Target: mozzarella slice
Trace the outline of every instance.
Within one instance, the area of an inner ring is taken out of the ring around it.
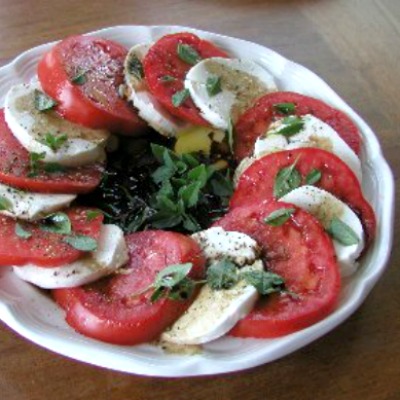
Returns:
[[[69,206],[72,201],[76,198],[76,195],[64,194],[47,194],[27,192],[10,187],[0,183],[0,199],[5,202],[6,207],[0,211],[0,213],[24,220],[34,220],[42,218],[47,215]]]
[[[264,136],[257,139],[254,149],[254,155],[256,158],[262,155],[275,151],[286,150],[303,147],[315,147],[323,149],[334,154],[343,160],[355,174],[360,181],[362,180],[361,164],[360,160],[356,154],[331,126],[312,115],[306,115],[301,118],[303,125],[302,129],[297,133],[290,136],[281,134],[278,132],[286,126],[283,123],[284,119],[280,119],[270,126],[267,132]]]
[[[215,227],[196,233],[191,236],[199,245],[203,252],[209,264],[219,260],[222,258],[226,258],[240,266],[249,265],[253,264],[258,257],[260,251],[256,241],[247,235],[239,232],[231,231],[226,231],[220,227]]]
[[[42,91],[39,82],[33,82],[29,84],[21,84],[13,86],[6,95],[5,102],[5,119],[11,131],[23,147],[29,152],[44,153],[44,162],[53,162],[65,166],[74,167],[92,163],[104,158],[105,154],[104,150],[109,134],[107,131],[90,129],[70,122],[57,115],[55,111],[50,110],[44,111],[40,111],[35,108],[35,91]],[[54,150],[45,143],[46,134],[56,138],[66,135],[67,139],[58,149]]]
[[[357,244],[349,246],[343,245],[336,240],[333,240],[333,244],[340,267],[342,276],[348,276],[355,272],[358,266],[357,260],[361,253],[364,247],[364,231],[361,223],[357,215],[343,202],[328,192],[313,186],[306,185],[293,190],[279,199],[287,203],[291,203],[305,210],[316,217],[322,224],[327,229],[333,217],[338,218],[352,229],[360,240]]]
[[[240,113],[250,106],[255,99],[266,93],[277,90],[277,87],[273,78],[269,72],[252,61],[237,59],[232,59],[217,57],[203,60],[192,67],[186,75],[185,86],[189,91],[192,98],[196,106],[200,109],[202,117],[212,124],[216,128],[228,130],[230,118],[235,121]],[[220,78],[221,91],[211,96],[206,88],[211,79],[216,79]]]
[[[129,258],[123,232],[118,226],[110,224],[106,224],[102,226],[97,249],[89,255],[68,265],[51,268],[46,268],[40,267],[30,264],[20,267],[14,267],[13,270],[20,278],[42,288],[49,289],[67,287],[75,287],[92,282],[104,276],[111,274],[126,263]]]
[[[175,137],[181,131],[191,125],[174,117],[163,107],[149,91],[144,79],[141,79],[132,72],[130,65],[137,60],[142,61],[152,44],[138,44],[131,48],[125,60],[125,82],[128,88],[126,96],[133,104],[138,111],[139,116],[144,120],[155,130],[161,134],[170,137]]]
[[[207,285],[202,287],[199,294],[196,299],[182,317],[176,321],[170,329],[161,335],[161,340],[180,345],[191,345],[207,343],[224,335],[232,329],[235,324],[249,313],[252,309],[259,296],[256,289],[241,279],[234,287],[226,290],[213,290]],[[247,266],[241,269],[242,271],[263,270],[263,265],[261,261],[257,261],[251,266]]]

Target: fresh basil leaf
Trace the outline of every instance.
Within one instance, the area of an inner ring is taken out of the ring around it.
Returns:
[[[284,281],[282,277],[274,273],[262,270],[256,270],[252,271],[248,271],[240,273],[240,276],[244,278],[247,283],[251,285],[256,289],[259,294],[263,295],[267,295],[276,292],[281,292],[284,288]]]
[[[86,212],[86,217],[87,221],[91,221],[102,215],[103,215],[102,211],[98,210],[89,210],[87,211]]]
[[[359,238],[352,228],[335,216],[331,221],[327,231],[332,237],[332,238],[340,243],[345,246],[355,245],[359,243]]]
[[[182,90],[177,92],[172,95],[172,103],[174,107],[178,107],[182,105],[190,96],[190,93],[188,89],[184,89]]]
[[[193,168],[199,165],[200,164],[198,160],[192,155],[188,153],[184,153],[186,154],[182,154],[181,157],[182,161],[190,167]]]
[[[34,103],[35,109],[42,112],[42,111],[46,111],[51,109],[55,107],[57,103],[54,99],[43,92],[35,88],[34,93]]]
[[[207,284],[214,290],[218,290],[229,289],[237,283],[239,279],[237,266],[234,263],[227,259],[223,259],[219,261],[210,265],[207,270]]]
[[[317,169],[313,169],[306,175],[305,179],[305,183],[308,185],[313,185],[319,181],[321,179],[322,175],[321,171]]]
[[[38,175],[39,173],[40,161],[41,161],[45,158],[46,154],[45,152],[40,153],[32,152],[29,155],[30,170],[28,174],[28,177],[34,177]]]
[[[56,212],[58,213],[51,214],[42,220],[39,226],[41,230],[59,234],[67,235],[71,233],[71,222],[67,214],[60,212]]]
[[[170,150],[165,147],[157,144],[151,143],[150,147],[153,155],[159,163],[163,163],[164,158],[163,157],[164,152]]]
[[[136,79],[140,80],[143,79],[144,75],[143,67],[142,63],[136,55],[131,55],[129,59],[128,66],[128,70],[130,74],[134,75]]]
[[[193,216],[185,214],[183,216],[183,226],[187,231],[192,232],[196,232],[202,229],[200,225]]]
[[[39,141],[43,144],[50,148],[53,152],[57,152],[68,139],[68,136],[65,134],[58,136],[53,135],[50,133],[46,133],[43,138],[42,137]]]
[[[167,296],[167,289],[163,287],[157,287],[153,292],[150,298],[151,303],[154,303],[160,299]]]
[[[83,251],[95,251],[97,248],[97,241],[93,238],[85,235],[76,235],[63,237],[63,241],[68,244],[72,247],[78,250]]]
[[[193,266],[193,263],[184,263],[178,264],[170,265],[166,267],[158,273],[155,279],[153,286],[156,288],[161,287],[168,288],[172,288],[181,282],[185,278],[186,278]]]
[[[207,169],[205,165],[204,164],[200,164],[200,165],[188,171],[187,176],[190,182],[197,182],[199,183],[201,188],[202,188],[206,185],[207,181]]]
[[[151,226],[156,229],[165,229],[174,227],[178,225],[182,222],[182,215],[178,214],[174,214],[169,212],[162,211],[158,211],[151,217],[150,222],[151,222]]]
[[[176,168],[164,165],[159,167],[158,167],[151,175],[155,183],[159,184],[164,182],[168,180],[175,174],[176,170]]]
[[[0,197],[0,211],[6,210],[4,211],[10,211],[13,207],[13,205],[11,201],[5,197],[1,196]]]
[[[178,79],[170,75],[166,75],[164,76],[163,76],[159,79],[163,82],[172,82],[177,80]]]
[[[171,288],[168,293],[168,298],[172,300],[180,301],[189,299],[193,293],[195,285],[194,281],[187,277],[184,277],[179,283],[179,284]]]
[[[29,239],[32,235],[32,233],[25,229],[21,224],[17,222],[15,226],[15,233],[19,238],[24,239]]]
[[[298,133],[302,130],[304,126],[304,122],[302,118],[301,117],[293,116],[287,116],[289,117],[284,117],[282,120],[282,125],[271,133],[276,134],[280,134],[286,136],[290,136],[294,135]]]
[[[282,208],[277,210],[276,210],[269,214],[264,220],[265,223],[269,225],[277,227],[283,225],[290,217],[295,212],[295,208]]]
[[[207,78],[206,85],[206,89],[209,96],[212,97],[216,95],[222,91],[221,84],[221,77],[217,76],[210,76]]]
[[[297,160],[293,164],[288,167],[282,168],[277,174],[275,178],[274,185],[274,197],[279,198],[283,196],[293,190],[297,188],[301,185],[302,178],[300,173],[295,167]]]
[[[187,44],[178,43],[177,48],[177,53],[180,59],[188,64],[193,65],[197,64],[201,59],[201,57],[195,48]]]
[[[87,79],[87,73],[88,71],[83,70],[79,70],[75,76],[71,78],[71,83],[75,84],[76,85],[82,85],[86,83]]]
[[[283,103],[277,103],[273,105],[274,109],[278,111],[283,114],[293,114],[295,111],[296,107],[294,103],[289,102],[285,102]]]
[[[186,207],[189,208],[193,207],[198,203],[200,191],[201,189],[201,182],[197,181],[196,181],[180,188],[178,192],[178,196],[182,199]]]
[[[218,173],[215,173],[210,182],[212,189],[213,193],[218,196],[223,197],[229,197],[233,194],[233,190],[234,190],[232,181],[229,176],[229,175],[225,177],[221,173],[217,172]]]

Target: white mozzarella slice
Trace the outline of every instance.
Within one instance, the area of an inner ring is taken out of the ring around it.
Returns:
[[[51,162],[70,167],[74,167],[92,163],[104,159],[105,155],[104,149],[109,135],[108,131],[91,129],[70,122],[62,118],[54,110],[40,111],[35,108],[35,92],[42,89],[37,81],[29,84],[21,84],[13,86],[6,95],[5,102],[5,119],[11,131],[23,147],[29,152],[44,153],[44,162]],[[46,134],[58,138],[65,135],[67,139],[59,148],[53,149],[46,144]]]
[[[224,335],[232,329],[235,324],[249,313],[252,309],[259,296],[256,289],[251,285],[247,284],[244,280],[240,280],[234,287],[224,290],[213,290],[207,285],[203,286],[195,300],[186,312],[173,324],[171,328],[162,334],[161,340],[179,345],[191,345],[207,343]],[[263,270],[263,265],[261,261],[257,261],[251,266],[246,266],[240,270],[245,271]]]
[[[130,67],[131,63],[137,60],[142,61],[147,53],[152,44],[137,44],[131,48],[125,60],[125,64],[124,68],[125,74],[125,82],[128,89],[126,95],[138,111],[139,116],[144,120],[155,130],[161,134],[170,137],[175,137],[178,133],[187,128],[191,125],[171,115],[157,100],[149,91],[145,81],[133,73]]]
[[[21,219],[28,220],[34,220],[42,218],[47,215],[69,206],[72,201],[76,198],[76,195],[64,194],[46,194],[30,192],[27,192],[10,187],[0,183],[0,198],[3,202],[5,207],[0,212],[0,213]]]
[[[106,224],[102,226],[97,249],[89,255],[70,264],[58,267],[50,268],[39,267],[32,264],[13,268],[14,272],[22,279],[42,288],[49,289],[67,287],[75,287],[92,282],[104,276],[111,274],[124,265],[129,259],[127,247],[125,241],[123,232],[118,226],[110,224]]]
[[[250,60],[232,59],[215,57],[203,60],[192,67],[186,75],[185,86],[189,91],[192,98],[196,106],[200,109],[202,117],[212,124],[216,128],[227,130],[231,119],[235,121],[239,114],[249,107],[255,99],[266,93],[277,90],[277,87],[271,74],[266,70]],[[221,91],[211,96],[207,88],[210,79],[220,78]]]
[[[306,185],[293,190],[284,196],[280,198],[281,201],[293,204],[305,210],[316,217],[322,224],[325,228],[329,227],[331,220],[335,217],[339,219],[352,229],[359,239],[358,243],[354,245],[346,246],[334,239],[333,242],[337,258],[340,265],[342,276],[348,276],[355,272],[358,266],[357,260],[361,253],[365,245],[364,238],[364,231],[359,218],[346,204],[328,192],[313,186]]]
[[[361,164],[360,160],[356,154],[332,127],[321,120],[312,115],[306,115],[301,117],[303,124],[302,130],[295,134],[289,136],[278,133],[285,125],[281,122],[285,119],[280,119],[271,125],[264,137],[257,138],[253,153],[256,158],[262,155],[272,152],[282,150],[286,150],[303,147],[315,147],[323,149],[334,154],[343,160],[355,174],[360,181],[362,180]]]
[[[226,231],[220,227],[215,227],[196,233],[191,236],[199,245],[203,252],[209,264],[210,263],[220,260],[222,258],[226,258],[240,266],[249,265],[254,263],[259,254],[259,248],[256,241],[251,238],[247,235],[239,232],[231,231]]]

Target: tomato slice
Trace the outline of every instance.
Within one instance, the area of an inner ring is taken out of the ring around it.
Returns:
[[[229,57],[226,53],[209,42],[201,39],[192,33],[183,32],[174,34],[167,35],[158,40],[149,50],[143,61],[143,65],[146,81],[150,90],[160,103],[168,109],[170,113],[184,120],[197,125],[209,126],[209,123],[201,117],[200,113],[191,98],[187,98],[180,106],[175,107],[172,102],[172,96],[176,93],[184,89],[184,81],[187,73],[193,65],[184,61],[178,56],[178,45],[187,45],[194,49],[202,59],[213,57]],[[163,79],[166,75],[174,78],[167,81]]]
[[[44,91],[58,102],[57,111],[65,118],[73,122],[92,128],[104,128],[116,133],[132,135],[139,133],[145,126],[133,108],[118,95],[119,86],[124,83],[124,60],[127,54],[127,49],[113,41],[87,36],[71,36],[58,43],[48,52],[44,56],[38,64],[38,76]]]
[[[14,136],[5,121],[3,108],[0,111],[0,182],[21,189],[35,192],[50,193],[86,193],[96,188],[100,181],[102,176],[103,168],[102,164],[96,164],[74,168],[67,168],[61,171],[47,174],[42,167],[46,164],[41,164],[37,175],[31,176],[31,169],[29,152],[23,147]]]
[[[277,118],[281,118],[288,115],[279,111],[276,107],[277,104],[286,103],[292,103],[296,106],[293,115],[304,116],[302,115],[311,114],[323,121],[332,127],[353,150],[357,155],[360,153],[361,137],[357,127],[349,117],[341,111],[336,109],[317,99],[292,92],[274,92],[261,97],[254,106],[241,115],[234,128],[234,151],[236,159],[239,161],[252,154],[256,140],[267,131],[270,124]]]
[[[345,163],[333,154],[321,149],[309,148],[301,148],[292,150],[282,151],[269,154],[256,161],[247,169],[243,173],[240,178],[236,189],[230,201],[231,208],[245,205],[254,201],[260,201],[274,198],[274,185],[276,177],[279,171],[295,163],[295,167],[302,176],[302,184],[305,184],[305,177],[314,169],[321,171],[321,179],[314,185],[329,192],[350,206],[361,219],[367,236],[367,244],[369,244],[375,235],[376,223],[374,211],[363,195],[359,181],[354,174]]]
[[[41,267],[55,267],[73,262],[80,258],[86,253],[76,249],[65,242],[64,243],[65,235],[49,232],[40,228],[39,224],[35,223],[22,223],[23,229],[32,235],[28,238],[21,238],[16,233],[16,227],[17,221],[4,215],[0,215],[0,266],[23,266],[24,264],[31,263]],[[97,240],[99,237],[103,218],[102,214],[94,218],[88,218],[87,212],[94,209],[80,207],[76,207],[65,211],[71,221],[72,235],[85,235]]]
[[[243,232],[256,240],[262,249],[262,257],[267,269],[284,277],[286,289],[295,294],[274,294],[260,300],[251,313],[239,322],[229,334],[242,337],[270,338],[285,335],[304,328],[318,322],[332,312],[337,303],[340,287],[340,274],[336,260],[332,242],[318,221],[311,215],[284,202],[265,201],[233,209],[225,216],[214,224],[226,230]],[[264,219],[273,212],[280,208],[296,208],[289,220],[280,226],[271,226],[264,223]]]
[[[53,291],[56,300],[67,312],[66,320],[77,331],[87,336],[110,343],[130,345],[146,342],[154,340],[184,312],[191,303],[193,296],[186,300],[171,300],[163,297],[155,302],[150,302],[151,290],[135,296],[153,283],[156,275],[167,266],[175,264],[188,263],[193,263],[189,276],[199,279],[203,277],[205,262],[200,249],[193,239],[178,233],[163,231],[145,231],[132,234],[126,237],[130,258],[124,273],[83,287],[70,289],[58,289]]]

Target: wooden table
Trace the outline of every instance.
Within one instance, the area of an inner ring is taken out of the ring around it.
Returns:
[[[72,34],[120,24],[181,24],[243,38],[268,46],[313,70],[322,77],[365,118],[378,135],[385,153],[396,175],[400,169],[400,142],[397,138],[400,124],[399,100],[400,74],[400,2],[396,0],[275,0],[203,0],[195,1],[173,0],[156,1],[102,0],[92,1],[2,0],[0,10],[0,63],[5,63],[28,48]],[[31,344],[1,324],[0,329],[0,400],[86,399],[107,400],[126,399],[202,399],[207,398],[230,399],[297,399],[400,400],[400,281],[397,269],[400,258],[398,242],[395,243],[387,271],[361,308],[344,324],[323,338],[301,350],[276,362],[246,371],[223,376],[188,379],[160,379],[139,377],[97,368],[67,359]],[[400,234],[400,225],[396,220],[395,233]]]

